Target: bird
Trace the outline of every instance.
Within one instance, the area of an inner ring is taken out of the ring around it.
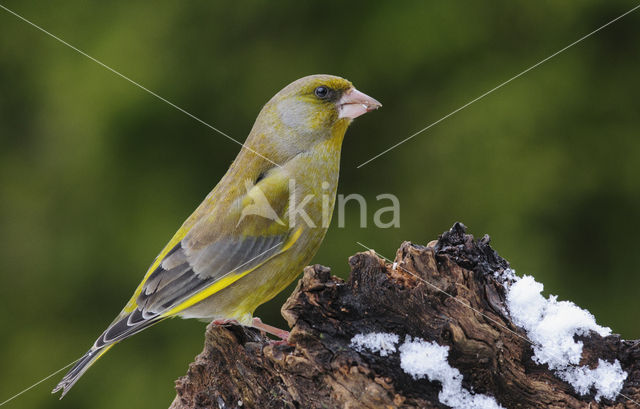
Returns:
[[[232,323],[253,327],[276,336],[287,342],[288,332],[266,324],[253,315],[256,308],[274,297],[291,283],[311,260],[324,238],[335,202],[339,176],[341,148],[346,130],[354,119],[381,106],[380,102],[356,89],[351,82],[338,76],[320,74],[303,77],[284,87],[263,106],[239,153],[219,182],[183,224],[154,260],[127,304],[89,349],[74,365],[51,392],[62,391],[60,398],[64,397],[91,365],[119,342],[159,322],[172,317],[193,318],[221,324]]]

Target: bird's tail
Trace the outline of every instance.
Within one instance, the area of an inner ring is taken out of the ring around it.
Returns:
[[[153,314],[146,316],[141,310],[136,308],[134,311],[122,314],[107,328],[85,355],[81,357],[53,390],[52,394],[62,390],[61,399],[78,380],[89,368],[90,366],[118,342],[133,335],[166,318],[158,314]]]
[[[93,347],[83,356],[79,359],[71,369],[51,392],[55,393],[62,390],[62,393],[59,399],[62,399],[70,389],[89,368],[92,364],[109,350],[116,343],[113,343],[99,348]]]

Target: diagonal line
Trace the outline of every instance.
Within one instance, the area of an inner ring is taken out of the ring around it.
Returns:
[[[60,38],[15,12],[0,4],[0,7],[9,13],[32,26],[89,59],[120,77],[124,79],[141,89],[171,106],[176,109],[223,136],[248,150],[266,160],[276,166],[281,167],[280,165],[252,149],[246,145],[206,122],[154,92],[109,66]]]
[[[221,277],[222,278],[223,278],[232,273],[236,271],[240,268],[243,267],[258,258],[270,251],[274,249],[282,244],[284,244],[284,241],[281,241],[276,244],[268,249],[264,251],[247,261],[236,267]]]
[[[413,273],[398,264],[397,267],[399,268],[438,291],[442,293],[460,304],[470,309],[474,312],[478,314],[491,321],[497,325],[529,343],[536,345],[526,337],[512,330],[502,323],[482,312],[476,309],[469,304],[454,296],[448,292],[431,283],[423,278]],[[393,261],[378,253],[374,250],[360,242],[356,241],[357,244],[366,249],[373,252],[378,256],[390,263]]]
[[[18,393],[4,401],[0,403],[0,406],[2,406],[16,398],[35,387],[45,381],[56,375],[62,371],[66,369],[80,360],[80,358],[70,362],[70,363],[54,372],[42,379]]]
[[[512,330],[502,323],[482,312],[476,309],[469,304],[454,296],[446,291],[431,283],[425,279],[406,269],[398,264],[394,263],[396,266],[415,278],[423,282],[438,291],[444,294],[455,301],[487,319],[516,336],[522,339],[533,346],[538,346],[538,345],[525,336],[522,335]],[[360,242],[356,241],[357,244],[378,256],[391,264],[391,260],[380,254],[371,248],[365,245]],[[629,401],[640,407],[640,403],[625,394],[619,392],[618,395],[624,397]]]
[[[225,273],[208,285],[199,291],[204,291],[209,288],[220,282],[224,278],[235,272],[239,269],[245,266],[250,263],[254,260],[266,254],[280,245],[284,244],[284,240],[283,240],[270,247],[261,253],[254,257],[237,266],[232,270]],[[164,314],[166,314],[166,311],[171,311],[178,307],[183,303],[189,300],[190,297],[195,294],[191,294],[191,296],[185,298],[176,305],[174,305],[166,309]]]
[[[505,81],[488,91],[465,104],[441,118],[380,153],[357,166],[358,169],[392,150],[408,141],[460,111],[511,82],[539,66],[556,56],[584,40],[608,26],[619,20],[629,14],[640,8],[640,3],[637,6],[610,21],[561,49],[544,59],[533,65],[516,75]]]

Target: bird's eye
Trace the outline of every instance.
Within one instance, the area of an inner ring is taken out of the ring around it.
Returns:
[[[314,93],[317,97],[322,99],[326,98],[329,94],[330,92],[329,88],[328,88],[324,86],[320,86],[315,89]]]

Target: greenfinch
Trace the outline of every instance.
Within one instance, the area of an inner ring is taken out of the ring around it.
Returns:
[[[253,316],[255,309],[276,295],[292,282],[317,251],[326,233],[334,204],[338,182],[341,147],[346,130],[354,118],[382,106],[379,102],[355,89],[347,79],[328,75],[311,75],[293,82],[276,94],[262,109],[240,152],[218,184],[183,224],[153,262],[126,306],[52,391],[62,390],[62,398],[92,364],[117,343],[169,317],[195,318],[222,323],[233,322],[258,328],[286,340],[288,333],[265,324]]]

